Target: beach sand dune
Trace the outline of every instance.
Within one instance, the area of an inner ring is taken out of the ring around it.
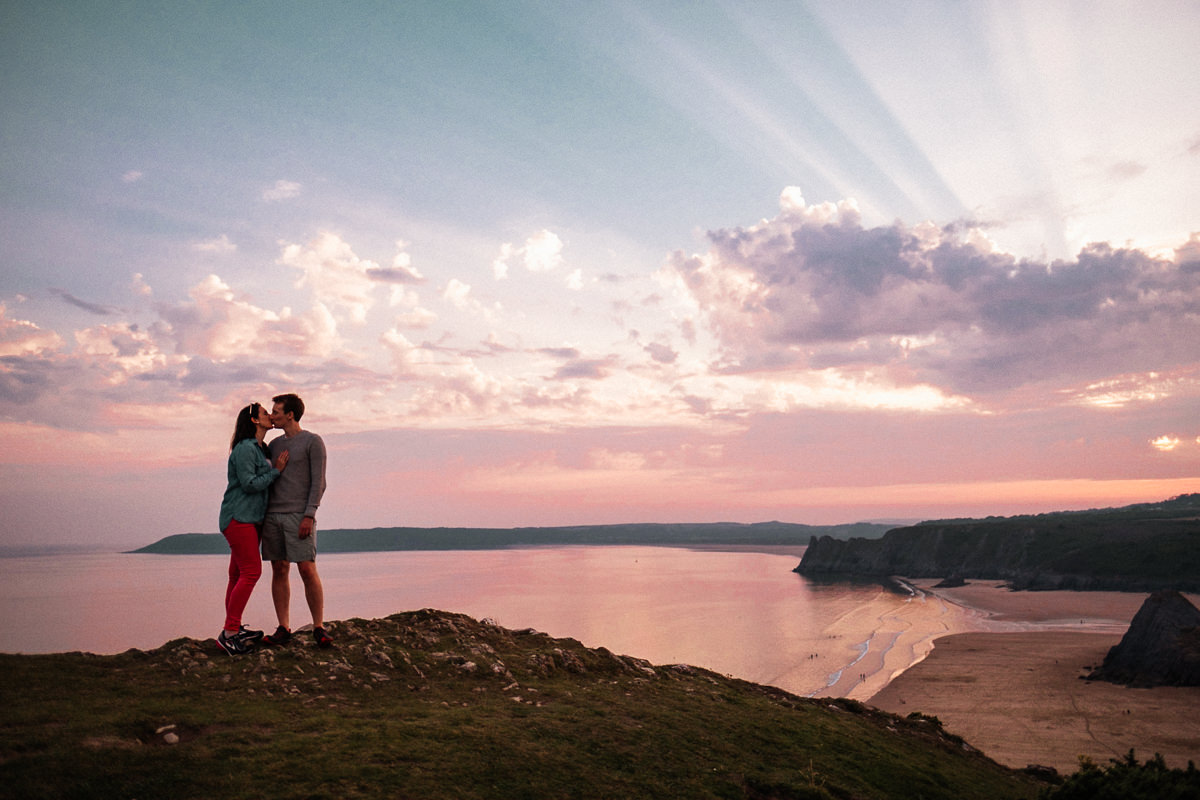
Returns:
[[[1033,764],[1052,766],[1064,773],[1075,772],[1083,755],[1102,765],[1133,750],[1141,761],[1161,753],[1170,767],[1186,767],[1189,760],[1200,761],[1200,688],[1133,689],[1081,678],[1102,661],[1109,648],[1118,642],[1146,595],[1103,592],[1010,592],[990,584],[973,584],[960,589],[935,591],[978,612],[976,632],[958,633],[937,639],[931,652],[868,699],[869,704],[903,716],[916,711],[938,717],[948,731],[960,736],[998,762],[1018,768]]]

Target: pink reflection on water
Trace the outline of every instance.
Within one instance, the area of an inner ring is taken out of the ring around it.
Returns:
[[[371,618],[428,607],[491,619],[510,629],[531,628],[660,664],[686,663],[802,694],[870,695],[886,681],[884,660],[876,645],[872,671],[882,673],[871,685],[846,670],[863,655],[863,642],[887,642],[894,656],[907,652],[904,668],[915,658],[913,644],[895,647],[902,631],[910,637],[944,631],[948,604],[920,603],[871,585],[815,584],[792,572],[799,557],[650,547],[558,547],[479,551],[400,552],[324,555],[318,559],[326,590],[326,619]],[[153,649],[178,636],[209,639],[221,628],[226,556],[164,556],[107,554],[0,559],[0,603],[5,649],[16,652],[90,651],[109,654],[130,648]],[[248,625],[269,630],[275,625],[267,576],[263,577],[244,616]],[[293,577],[292,620],[297,627],[308,622],[299,578]]]

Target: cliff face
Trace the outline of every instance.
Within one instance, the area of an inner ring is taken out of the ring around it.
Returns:
[[[904,576],[914,578],[965,578],[1001,580],[1018,589],[1056,589],[1142,591],[1173,589],[1192,592],[1200,590],[1200,524],[1194,519],[1117,520],[1099,514],[1044,519],[1026,518],[924,524],[895,529],[876,540],[858,539],[839,541],[825,536],[813,537],[796,572],[808,575]]]
[[[1139,609],[1121,642],[1110,650],[1101,667],[1089,675],[1089,680],[1101,680],[1143,687],[1164,685],[1183,686],[1200,686],[1200,611],[1178,592],[1165,591],[1152,594]]]
[[[837,573],[884,576],[899,575],[910,577],[971,577],[1007,579],[1026,574],[1031,566],[1027,548],[1034,532],[1027,530],[1001,536],[975,530],[975,526],[919,526],[892,530],[879,540],[853,539],[843,542],[824,536],[812,539],[797,571],[806,574]]]

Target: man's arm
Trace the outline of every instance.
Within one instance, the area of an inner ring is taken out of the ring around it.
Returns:
[[[326,449],[322,439],[314,433],[308,449],[309,477],[309,493],[306,501],[305,516],[300,529],[300,538],[306,538],[311,534],[314,524],[316,512],[326,487],[325,473],[326,463]]]

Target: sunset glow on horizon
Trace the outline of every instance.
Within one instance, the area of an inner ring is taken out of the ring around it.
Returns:
[[[60,543],[132,548],[173,533],[215,532],[233,417],[243,405],[295,390],[309,407],[301,425],[324,436],[331,459],[321,527],[538,525],[779,520],[813,524],[1016,514],[1153,501],[1200,490],[1200,82],[1195,75],[1200,9],[1195,3],[864,2],[559,4],[523,0],[496,4],[427,2],[375,7],[282,4],[10,4],[0,16],[0,137],[0,547]]]

